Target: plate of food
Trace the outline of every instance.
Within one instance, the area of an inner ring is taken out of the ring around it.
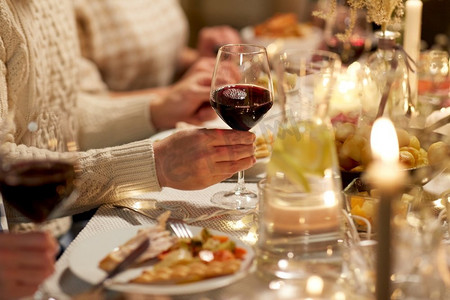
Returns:
[[[298,22],[297,15],[293,13],[279,13],[261,23],[254,26],[248,26],[243,28],[240,33],[244,42],[256,44],[267,47],[272,44],[277,46],[277,51],[289,48],[302,48],[306,50],[310,49],[314,49],[318,47],[322,39],[322,31],[318,28],[310,24]],[[272,51],[272,49],[268,49],[268,53]]]
[[[195,236],[191,239],[179,239],[173,236],[160,225],[149,225],[145,226],[135,226],[103,232],[88,239],[77,245],[69,255],[69,267],[76,276],[92,284],[100,282],[106,275],[105,271],[112,268],[121,261],[125,255],[133,249],[139,236],[146,233],[150,239],[150,247],[139,258],[137,264],[113,278],[106,286],[109,290],[147,294],[173,295],[184,294],[190,294],[219,288],[230,284],[244,277],[252,264],[254,253],[250,246],[222,232],[193,226],[188,226]]]

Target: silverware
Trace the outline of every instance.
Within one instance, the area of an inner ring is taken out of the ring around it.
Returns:
[[[153,220],[155,220],[158,218],[153,216],[149,214],[148,214],[141,210],[130,206],[119,204],[113,204],[113,207],[121,209],[128,209],[139,214],[149,218]]]
[[[215,218],[219,218],[225,216],[230,216],[247,215],[255,212],[255,209],[247,210],[243,211],[237,210],[219,209],[211,213],[204,214],[197,216],[193,217],[173,218],[169,218],[167,222],[172,222],[181,221],[187,224],[191,224],[196,222],[209,220]],[[113,207],[120,209],[127,209],[137,213],[148,218],[152,220],[157,221],[157,216],[155,216],[145,212],[145,208],[143,209],[131,205],[121,204],[113,204]]]
[[[103,287],[106,281],[109,280],[118,274],[122,272],[132,265],[140,255],[146,251],[150,245],[149,237],[145,237],[143,241],[122,260],[117,266],[107,273],[107,274],[104,279],[103,278],[100,282],[93,286],[94,287],[90,290],[96,290]]]
[[[193,237],[193,233],[191,231],[186,225],[183,221],[170,221],[168,224],[168,225],[171,230],[177,237],[182,238],[191,238]]]

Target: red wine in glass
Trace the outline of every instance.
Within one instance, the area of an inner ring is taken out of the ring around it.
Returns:
[[[352,38],[348,41],[342,41],[335,37],[331,37],[326,43],[328,50],[337,54],[340,56],[342,63],[348,65],[359,59],[359,58],[363,53],[366,47],[364,38]]]
[[[271,71],[266,49],[261,46],[246,44],[228,44],[220,47],[217,55],[216,62],[211,82],[210,103],[218,116],[234,130],[247,131],[254,127],[270,109],[273,104],[273,86],[271,78]],[[258,202],[257,194],[245,187],[244,170],[239,170],[237,178],[237,183],[233,190],[217,191],[211,198],[211,202],[221,207],[229,209],[254,209]]]
[[[211,105],[224,122],[228,124],[232,128],[236,130],[247,131],[254,127],[259,120],[269,111],[272,106],[271,95],[269,90],[260,86],[241,84],[235,84],[222,87],[214,91],[211,96]]]
[[[74,189],[75,170],[72,164],[60,161],[44,160],[31,160],[16,163],[10,166],[0,174],[0,190],[3,200],[33,222],[40,223],[44,222],[61,202],[70,196]]]

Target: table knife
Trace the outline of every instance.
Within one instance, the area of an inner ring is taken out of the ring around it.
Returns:
[[[146,237],[143,241],[124,258],[118,265],[107,273],[107,276],[94,286],[91,290],[95,290],[103,286],[105,282],[125,270],[133,264],[139,256],[147,250],[150,245],[150,242],[148,237]]]

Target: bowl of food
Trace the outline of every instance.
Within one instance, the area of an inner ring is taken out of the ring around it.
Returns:
[[[380,198],[380,191],[364,183],[360,178],[355,178],[344,190],[345,209],[351,216],[355,216],[354,221],[356,226],[359,231],[367,231],[369,226],[376,229],[377,213],[378,205]],[[405,217],[415,202],[421,200],[422,193],[422,189],[420,186],[412,185],[408,185],[398,199],[398,201],[393,202],[393,212],[395,216]]]
[[[396,128],[399,145],[399,162],[409,174],[410,184],[424,185],[444,170],[448,166],[450,158],[450,141],[449,137],[435,132],[425,132],[422,130],[411,128]],[[370,140],[371,125],[358,125],[348,122],[334,123],[335,135],[335,140],[341,173],[342,183],[344,188],[350,184],[355,178],[360,178],[372,160]]]

